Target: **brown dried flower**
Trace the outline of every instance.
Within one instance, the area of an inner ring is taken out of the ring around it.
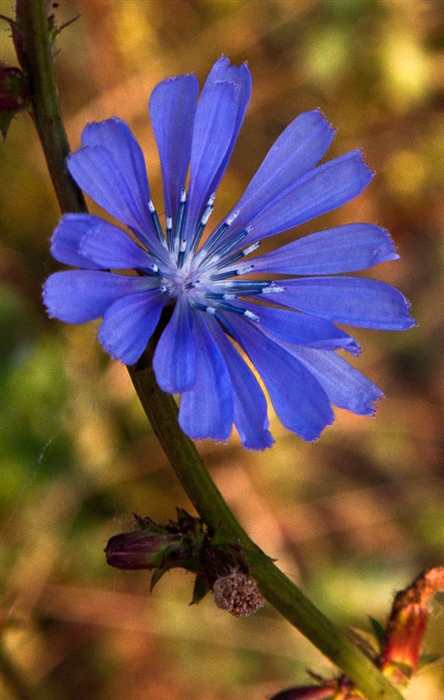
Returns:
[[[264,604],[264,600],[254,579],[246,574],[239,571],[234,571],[228,575],[220,578],[215,582],[213,589],[214,599],[217,606],[227,611],[236,617],[246,617],[258,611]]]

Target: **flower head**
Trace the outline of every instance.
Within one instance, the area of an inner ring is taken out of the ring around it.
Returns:
[[[153,364],[158,384],[164,391],[180,395],[179,425],[192,439],[227,440],[234,423],[245,448],[262,449],[271,445],[264,391],[238,350],[245,354],[260,374],[280,422],[306,440],[316,439],[324,427],[333,421],[332,404],[368,416],[382,392],[334,352],[342,349],[358,355],[358,343],[333,322],[377,329],[403,330],[413,325],[404,296],[395,289],[379,281],[335,274],[354,272],[398,257],[387,233],[374,224],[356,223],[332,228],[297,239],[261,256],[255,253],[262,241],[345,204],[367,186],[373,177],[358,150],[318,165],[335,134],[319,110],[301,114],[281,134],[235,207],[205,239],[203,234],[213,208],[216,190],[228,164],[251,94],[251,75],[246,65],[231,66],[224,56],[214,64],[198,101],[198,83],[195,75],[183,75],[163,81],[153,91],[148,108],[159,152],[164,186],[165,232],[152,202],[142,152],[127,124],[115,118],[85,126],[81,148],[68,158],[68,169],[81,188],[112,216],[127,227],[128,232],[92,214],[64,215],[52,238],[52,255],[61,262],[81,269],[52,274],[45,284],[44,299],[50,315],[66,322],[79,323],[103,317],[98,339],[115,359],[130,365],[138,361],[167,306],[171,315],[155,349]]]

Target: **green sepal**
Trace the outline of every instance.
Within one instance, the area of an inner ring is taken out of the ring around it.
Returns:
[[[444,663],[444,656],[440,654],[435,654],[429,653],[431,654],[425,654],[421,655],[419,661],[418,660],[417,672],[419,672],[433,664],[440,664]]]
[[[378,644],[378,651],[381,652],[383,648],[383,644],[385,635],[385,631],[381,624],[373,617],[369,616],[369,620],[371,624],[376,640]]]
[[[154,570],[154,571],[151,578],[150,587],[150,593],[151,593],[154,587],[162,577],[169,569],[171,567],[165,567],[165,568]]]
[[[21,110],[13,110],[15,111],[1,112],[0,115],[0,131],[2,135],[3,139],[5,139],[7,135],[8,130],[12,120]]]
[[[377,659],[379,653],[377,647],[377,641],[372,634],[357,628],[351,627],[348,631],[351,636],[355,642],[361,649],[365,653],[367,657],[374,661]]]
[[[194,587],[193,592],[192,601],[191,599],[190,605],[195,605],[199,603],[205,596],[210,590],[202,575],[198,574],[196,578]]]

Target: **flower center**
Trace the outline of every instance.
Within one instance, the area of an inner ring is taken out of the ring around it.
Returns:
[[[240,297],[248,297],[260,295],[264,290],[277,292],[284,289],[271,281],[261,281],[238,279],[238,277],[254,270],[254,264],[242,263],[243,259],[259,248],[260,242],[256,242],[239,251],[240,242],[253,230],[248,227],[228,237],[226,233],[238,216],[237,210],[221,224],[208,238],[197,253],[204,230],[212,212],[215,199],[215,192],[209,198],[198,223],[191,235],[186,230],[186,192],[184,188],[181,193],[175,229],[169,216],[166,221],[166,239],[162,231],[157,213],[151,201],[149,207],[156,233],[163,246],[168,249],[168,260],[152,266],[150,272],[158,276],[161,290],[176,298],[185,294],[193,307],[214,315],[218,310],[233,311],[259,323],[259,317],[251,311],[234,302]]]

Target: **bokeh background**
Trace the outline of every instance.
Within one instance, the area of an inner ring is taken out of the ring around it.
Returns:
[[[253,75],[253,98],[229,168],[218,193],[216,218],[232,207],[281,130],[301,111],[320,107],[338,131],[330,157],[361,146],[378,177],[356,201],[291,233],[291,237],[346,222],[371,221],[390,229],[402,259],[369,272],[401,289],[410,300],[419,327],[401,334],[359,330],[354,333],[365,350],[355,365],[387,393],[373,420],[337,411],[336,423],[314,444],[306,444],[283,429],[272,415],[276,446],[262,454],[243,451],[235,434],[225,446],[204,441],[199,446],[221,491],[253,539],[340,625],[369,628],[368,614],[384,623],[394,592],[405,586],[425,568],[444,563],[444,329],[443,325],[444,3],[430,0],[62,0],[55,12],[59,24],[81,14],[59,37],[55,68],[71,147],[77,148],[84,123],[116,115],[128,121],[144,148],[154,200],[162,211],[160,171],[145,105],[153,86],[165,77],[194,70],[201,81],[222,52],[237,63],[247,60]],[[109,360],[96,341],[97,324],[69,326],[47,318],[41,304],[41,284],[58,266],[49,254],[48,240],[60,216],[32,121],[25,113],[14,120],[2,149],[1,350],[2,416],[3,633],[9,665],[2,697],[101,700],[260,700],[285,687],[308,682],[306,667],[328,676],[330,663],[268,606],[251,618],[238,621],[215,607],[209,595],[198,607],[189,607],[193,578],[175,570],[149,596],[149,574],[120,572],[107,567],[102,549],[109,537],[130,527],[132,511],[163,521],[175,516],[175,506],[192,509],[147,424],[124,367]],[[440,666],[422,672],[406,695],[412,700],[438,700],[443,697],[444,675]],[[444,599],[435,600],[424,651],[443,652]],[[6,27],[2,29],[2,59],[15,63]],[[1,13],[12,15],[12,2],[1,1]]]

